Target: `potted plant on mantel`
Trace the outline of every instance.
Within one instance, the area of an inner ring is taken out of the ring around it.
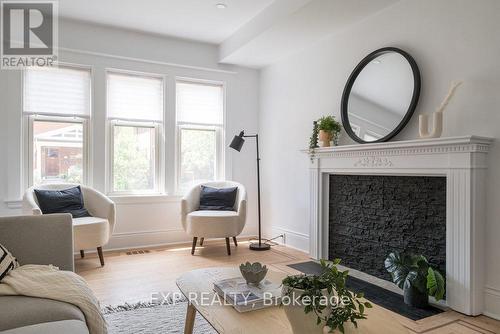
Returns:
[[[404,297],[404,302],[408,305],[420,308],[424,308],[428,306],[428,301],[430,295],[438,301],[444,298],[445,292],[445,281],[441,273],[431,266],[425,257],[421,255],[415,255],[407,253],[402,253],[394,252],[389,254],[385,262],[385,267],[392,277],[393,281],[399,288],[403,289]]]
[[[357,320],[366,319],[365,308],[372,308],[371,304],[363,299],[363,293],[356,294],[346,289],[346,280],[348,276],[348,271],[339,271],[336,265],[340,263],[339,258],[328,264],[322,259],[321,264],[324,272],[320,275],[303,275],[287,276],[282,282],[282,305],[289,320],[294,334],[335,333],[353,333],[357,327]]]
[[[329,147],[332,140],[336,146],[338,141],[338,136],[343,126],[337,121],[336,121],[334,116],[325,116],[318,119],[319,140],[321,147]]]

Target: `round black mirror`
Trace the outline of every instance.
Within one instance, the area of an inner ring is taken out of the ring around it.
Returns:
[[[349,77],[342,96],[341,109],[342,122],[345,130],[352,139],[360,143],[384,142],[389,140],[398,134],[409,121],[417,105],[420,93],[421,79],[418,67],[414,59],[405,51],[392,47],[387,47],[372,52],[359,63]]]

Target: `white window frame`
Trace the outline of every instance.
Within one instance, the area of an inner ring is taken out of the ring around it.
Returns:
[[[27,167],[27,182],[29,187],[34,186],[34,180],[33,176],[34,164],[33,157],[34,159],[34,134],[33,127],[35,121],[39,121],[81,124],[83,132],[82,145],[82,185],[87,185],[88,183],[90,166],[89,151],[89,119],[81,117],[56,116],[34,115],[26,115],[27,121]]]
[[[160,142],[162,124],[155,122],[132,122],[114,119],[116,120],[109,120],[110,146],[110,154],[109,163],[110,167],[109,172],[109,189],[108,194],[117,196],[126,195],[150,195],[162,193],[162,174],[161,169],[162,164],[160,159],[162,148]],[[155,138],[154,163],[154,185],[153,189],[133,190],[122,191],[114,189],[114,139],[115,129],[117,126],[153,129]]]
[[[166,115],[166,79],[164,75],[152,73],[126,70],[122,69],[108,68],[105,72],[106,100],[106,109],[108,109],[108,86],[107,77],[108,73],[128,74],[130,75],[143,76],[162,79],[163,88],[163,108],[162,113],[163,117],[163,121],[150,121],[130,120],[114,118],[105,118],[108,124],[109,144],[107,181],[107,194],[111,196],[129,196],[152,195],[165,195],[165,156],[164,131]],[[150,190],[138,190],[116,191],[114,188],[114,130],[116,126],[124,126],[148,128],[153,128],[155,131],[155,165],[154,187]]]
[[[57,62],[58,66],[70,68],[88,70],[90,76],[89,117],[63,115],[65,116],[54,115],[34,114],[25,114],[24,98],[25,94],[25,72],[22,73],[22,113],[24,133],[23,137],[26,141],[23,146],[24,158],[22,162],[24,183],[29,187],[34,186],[33,173],[33,156],[34,152],[33,143],[34,138],[33,133],[33,125],[34,121],[45,121],[67,123],[78,123],[82,124],[83,134],[83,139],[82,143],[83,147],[82,166],[82,185],[90,186],[91,168],[92,164],[91,159],[91,132],[90,128],[93,112],[93,88],[94,72],[92,66],[88,65],[61,62]]]
[[[190,130],[211,131],[215,132],[215,143],[216,141],[215,150],[215,163],[214,167],[215,173],[215,180],[219,180],[224,178],[224,172],[223,145],[222,134],[223,130],[221,125],[212,125],[191,123],[179,122],[176,127],[177,137],[177,145],[176,152],[177,150],[176,167],[177,172],[176,175],[176,193],[180,194],[181,192],[180,186],[181,158],[182,138],[181,134],[182,130]]]
[[[215,180],[223,180],[225,177],[225,148],[224,144],[225,140],[226,114],[226,82],[189,78],[181,77],[177,77],[175,81],[175,96],[177,101],[177,83],[186,83],[217,86],[222,88],[223,99],[222,97],[223,107],[222,124],[214,124],[187,122],[178,121],[177,112],[177,103],[176,101],[175,124],[175,139],[176,143],[175,156],[175,195],[183,195],[183,192],[180,188],[181,164],[181,129],[192,130],[210,130],[215,131],[216,135],[215,170]]]

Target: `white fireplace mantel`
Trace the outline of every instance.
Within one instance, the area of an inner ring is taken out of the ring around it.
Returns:
[[[316,149],[312,156],[310,171],[310,256],[316,259],[328,258],[329,190],[329,174],[398,175],[445,176],[447,180],[446,240],[447,298],[447,305],[457,311],[470,315],[482,314],[483,308],[484,269],[485,184],[485,180],[489,147],[494,139],[474,136],[443,138],[341,146]]]

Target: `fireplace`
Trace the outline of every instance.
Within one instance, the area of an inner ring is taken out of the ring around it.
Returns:
[[[426,256],[429,262],[437,266],[441,273],[445,274],[446,268],[446,177],[412,176],[350,175],[331,174],[329,178],[329,259],[341,258],[343,265],[386,280],[391,280],[390,274],[384,269],[384,261],[390,251],[401,252],[405,251]]]
[[[430,178],[444,182],[445,192],[445,259],[444,263],[446,276],[446,302],[451,309],[470,315],[478,315],[483,312],[484,288],[484,253],[485,193],[487,154],[493,139],[475,136],[456,137],[353,145],[316,149],[310,159],[310,191],[309,254],[314,259],[330,259],[330,238],[335,238],[335,230],[330,234],[330,192],[333,174],[333,184],[337,175],[364,176],[372,177],[379,176]],[[436,216],[443,216],[442,208]],[[309,149],[303,152],[310,154]],[[438,202],[442,202],[442,194]],[[404,182],[410,179],[398,180]]]

